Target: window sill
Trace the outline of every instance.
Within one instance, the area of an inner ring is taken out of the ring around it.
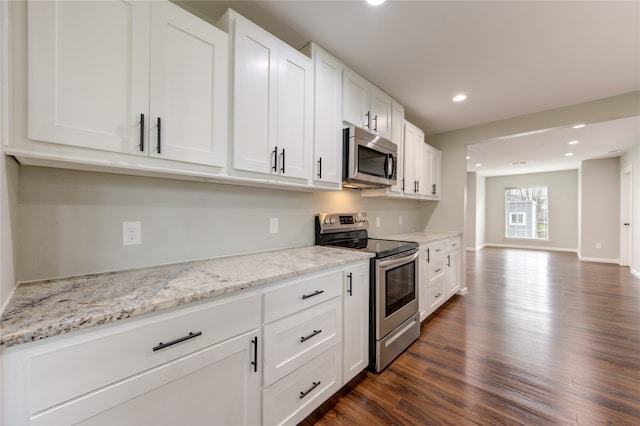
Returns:
[[[503,237],[503,241],[512,242],[522,242],[533,243],[548,244],[552,244],[553,241],[549,239],[539,239],[525,238]]]

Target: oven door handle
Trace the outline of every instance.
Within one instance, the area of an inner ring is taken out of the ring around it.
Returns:
[[[398,266],[409,263],[416,260],[419,256],[419,252],[417,251],[412,254],[408,256],[404,256],[396,258],[385,260],[381,260],[379,263],[379,268],[382,269]]]

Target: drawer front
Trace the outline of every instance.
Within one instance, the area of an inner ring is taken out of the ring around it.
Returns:
[[[445,281],[444,277],[443,277],[436,280],[432,286],[428,287],[427,292],[427,297],[429,309],[429,313],[433,312],[440,304],[444,302],[445,298],[445,286],[444,288]]]
[[[341,386],[340,374],[341,368],[341,345],[337,344],[313,360],[263,391],[263,424],[270,425],[290,424],[295,425],[301,421],[333,394],[339,390]]]
[[[260,326],[261,302],[259,293],[248,296],[238,297],[177,309],[169,313],[153,314],[149,317],[144,316],[108,326],[102,330],[92,330],[88,333],[82,333],[43,347],[43,351],[29,356],[30,410],[31,414],[151,368],[165,363]],[[179,342],[162,348],[163,344],[175,342]],[[192,332],[195,337],[189,338]]]
[[[459,237],[455,237],[453,238],[449,238],[446,242],[446,252],[448,253],[452,251],[457,250],[460,248],[461,242],[461,238]]]
[[[429,286],[431,286],[434,281],[445,274],[445,258],[440,257],[437,259],[432,261],[429,265]]]
[[[264,307],[265,323],[269,323],[291,314],[319,304],[340,295],[342,286],[342,271],[337,271],[308,279],[296,280],[282,287],[265,292],[264,297]]]
[[[441,241],[433,242],[428,245],[429,251],[430,262],[445,254],[446,248],[446,242],[447,241],[443,240]]]
[[[342,307],[340,298],[335,298],[331,300],[268,325],[264,326],[264,387],[268,386],[290,373],[323,352],[330,347],[342,341]]]

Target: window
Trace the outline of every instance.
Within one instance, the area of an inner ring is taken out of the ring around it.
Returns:
[[[548,231],[549,221],[548,186],[530,186],[526,187],[506,188],[505,193],[506,228],[505,235],[508,238],[536,239],[547,240],[549,237]]]

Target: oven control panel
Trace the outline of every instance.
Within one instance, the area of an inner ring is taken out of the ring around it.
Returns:
[[[366,230],[368,227],[368,218],[366,213],[356,213],[336,214],[322,213],[316,216],[316,222],[320,229],[320,233],[343,232],[357,230]]]

